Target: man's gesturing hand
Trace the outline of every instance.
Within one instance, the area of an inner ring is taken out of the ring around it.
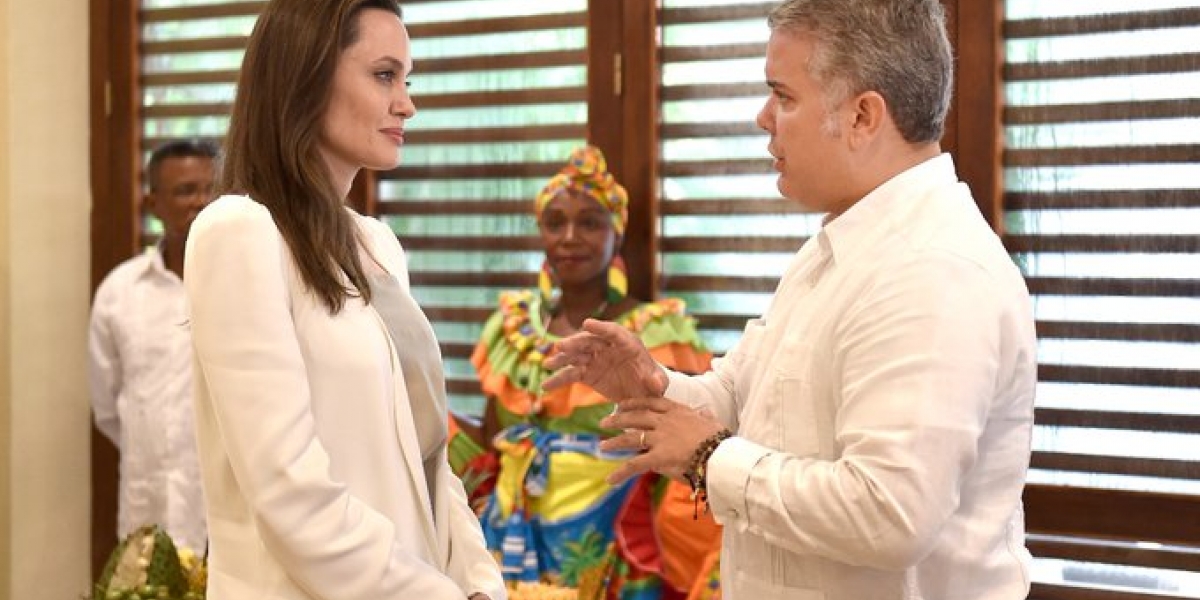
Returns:
[[[560,370],[542,384],[544,389],[551,390],[578,382],[588,385],[611,401],[637,397],[662,397],[668,382],[665,372],[653,359],[639,339],[626,328],[614,323],[589,319],[584,322],[582,331],[557,342],[554,350],[544,363],[548,368]]]

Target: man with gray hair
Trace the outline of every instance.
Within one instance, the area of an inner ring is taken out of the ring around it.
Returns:
[[[547,365],[562,368],[546,385],[547,389],[582,380],[617,402],[620,410],[603,424],[624,432],[604,442],[605,449],[638,449],[640,454],[611,476],[617,482],[650,469],[691,483],[699,510],[711,510],[724,529],[720,577],[725,600],[1017,600],[1026,598],[1030,586],[1021,497],[1030,454],[1036,369],[1036,346],[1031,305],[1024,281],[939,145],[952,87],[952,57],[939,0],[789,0],[771,12],[765,71],[770,94],[756,121],[768,134],[781,195],[827,215],[820,232],[803,245],[783,275],[765,315],[750,321],[738,343],[705,375],[690,377],[665,371],[620,327],[589,320],[583,332],[561,342]]]

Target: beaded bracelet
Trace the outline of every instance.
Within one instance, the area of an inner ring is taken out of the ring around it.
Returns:
[[[699,508],[700,502],[704,503],[704,512],[708,513],[707,478],[707,462],[720,444],[734,434],[728,429],[722,429],[704,440],[696,448],[689,463],[688,468],[684,471],[683,476],[689,483],[692,491],[691,495],[694,505],[693,519],[698,519],[700,513]]]

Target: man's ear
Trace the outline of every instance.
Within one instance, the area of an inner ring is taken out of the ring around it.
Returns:
[[[853,120],[848,132],[851,138],[851,144],[855,147],[861,147],[866,145],[877,137],[890,118],[886,101],[878,92],[868,91],[860,94],[853,99],[850,107],[853,114]]]
[[[157,218],[161,218],[157,201],[157,194],[151,191],[144,194],[142,198],[142,206],[143,210],[153,215]]]

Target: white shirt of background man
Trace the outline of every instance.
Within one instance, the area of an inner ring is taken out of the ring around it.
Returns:
[[[186,293],[182,280],[165,267],[160,249],[151,249],[119,265],[102,281],[94,299],[89,330],[89,383],[96,426],[120,450],[120,474],[117,534],[122,537],[143,525],[157,523],[166,529],[176,543],[202,553],[206,545],[205,513],[194,431],[191,344],[187,321]]]

